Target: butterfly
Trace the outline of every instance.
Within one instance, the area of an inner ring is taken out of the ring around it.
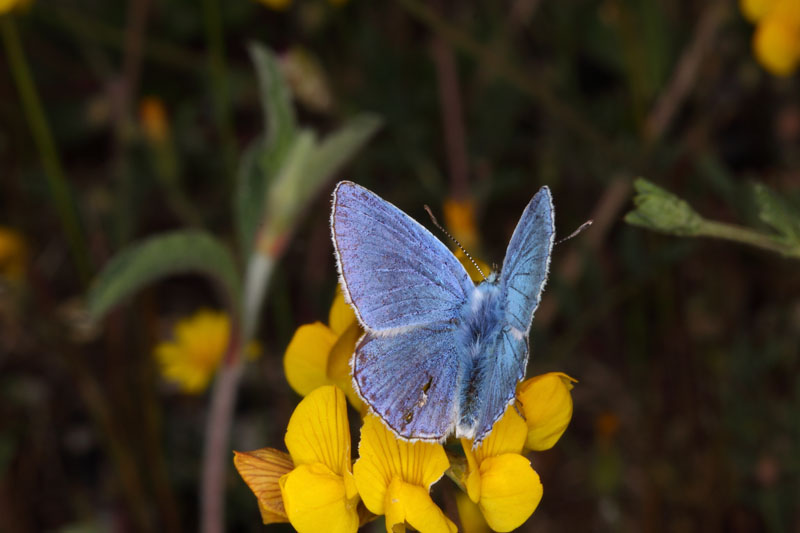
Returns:
[[[365,403],[398,437],[405,440],[443,441],[451,434],[481,442],[515,399],[516,386],[525,374],[528,357],[528,331],[545,283],[554,241],[554,209],[549,188],[543,186],[527,205],[509,243],[500,273],[493,273],[475,285],[460,262],[442,242],[404,212],[367,189],[348,181],[341,181],[332,194],[331,230],[341,287],[365,331],[356,346],[351,362],[354,388]]]

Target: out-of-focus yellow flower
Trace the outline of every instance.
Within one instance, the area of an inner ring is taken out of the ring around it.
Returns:
[[[528,430],[525,422],[511,405],[501,419],[496,423],[488,437],[474,450],[472,440],[462,438],[461,443],[467,459],[467,467],[466,476],[463,482],[470,500],[478,504],[483,515],[492,530],[500,532],[512,531],[525,522],[535,510],[542,498],[543,490],[538,474],[533,470],[528,459],[521,454]]]
[[[474,203],[471,199],[464,200],[460,200],[453,198],[448,198],[444,201],[443,208],[445,225],[452,234],[454,238],[460,242],[467,250],[473,250],[477,248],[479,239],[475,219],[475,208]]]
[[[294,465],[289,454],[272,448],[262,448],[249,452],[234,452],[234,463],[241,476],[256,496],[264,524],[283,522],[289,522],[283,502],[279,484],[279,479],[293,470]]]
[[[525,446],[529,450],[540,451],[552,448],[565,431],[571,419],[573,408],[572,398],[570,393],[576,380],[563,373],[554,372],[534,377],[523,382],[518,386],[517,397],[519,403],[528,428]]]
[[[355,532],[360,524],[357,506],[359,498],[351,466],[350,435],[344,393],[334,386],[324,386],[307,395],[295,409],[288,426],[285,441],[295,467],[291,472],[281,477],[279,483],[287,516],[292,525],[301,533],[323,531],[339,533]]]
[[[470,200],[459,200],[448,198],[443,205],[445,224],[452,235],[466,250],[475,253],[479,246],[479,240],[475,220],[474,202]],[[484,276],[488,276],[491,270],[489,265],[474,257],[475,265],[461,248],[456,248],[453,253],[459,260],[467,271],[473,281],[477,283],[484,280]]]
[[[169,132],[169,125],[165,108],[163,102],[158,97],[148,97],[141,99],[139,112],[142,129],[147,140],[154,143],[163,143],[168,140]]]
[[[154,352],[160,366],[161,372],[166,380],[176,383],[185,393],[198,394],[204,391],[221,362],[229,343],[231,326],[229,317],[223,312],[202,309],[190,317],[179,321],[173,329],[174,341],[163,342],[156,346]],[[251,343],[246,349],[245,354],[252,359],[260,354],[260,348],[257,343]]]
[[[368,510],[377,515],[385,515],[387,533],[402,530],[407,524],[418,531],[455,533],[456,527],[433,501],[429,494],[431,486],[440,479],[450,465],[442,445],[436,443],[403,441],[396,438],[375,415],[367,415],[362,426],[359,447],[359,457],[353,468],[357,487],[363,501]]]
[[[13,10],[23,9],[28,7],[32,2],[32,0],[0,0],[0,15],[10,12]]]
[[[754,35],[753,45],[757,59],[765,69],[778,76],[788,76],[794,72],[800,60],[800,20],[794,21],[777,17],[770,15],[762,20],[759,24]]]
[[[24,279],[27,262],[28,253],[26,244],[24,239],[20,233],[10,228],[0,226],[0,277],[12,282],[19,282]]]
[[[756,57],[763,67],[774,75],[787,76],[794,72],[800,62],[800,3],[796,0],[740,0],[740,8],[744,16],[758,25],[753,37],[753,46]]]
[[[744,16],[750,21],[755,23],[765,16],[778,0],[740,0],[739,5],[740,5],[740,9]]]
[[[314,55],[303,47],[294,46],[281,57],[281,67],[296,99],[311,109],[323,113],[329,112],[333,105],[333,99],[327,77],[320,63]]]
[[[350,371],[350,358],[354,352],[356,343],[363,333],[352,309],[345,301],[342,292],[338,289],[329,313],[328,326],[318,322],[301,326],[295,333],[286,350],[284,357],[284,369],[287,380],[292,388],[299,394],[304,396],[322,385],[335,384],[345,392],[352,405],[361,412],[365,412],[365,406],[353,389]]]

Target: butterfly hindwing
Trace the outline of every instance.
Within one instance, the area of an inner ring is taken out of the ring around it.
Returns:
[[[443,324],[452,320],[463,305],[474,286],[464,268],[446,246],[426,229],[397,208],[366,189],[351,182],[343,181],[338,184],[334,192],[331,220],[332,234],[342,284],[346,297],[352,303],[361,322],[367,330],[385,335],[406,331],[418,326]]]
[[[408,439],[441,440],[449,434],[454,422],[454,397],[459,369],[459,357],[454,340],[453,327],[449,324],[438,327],[421,327],[409,332],[390,337],[377,336],[367,333],[357,346],[352,365],[355,388],[365,402],[397,435]]]

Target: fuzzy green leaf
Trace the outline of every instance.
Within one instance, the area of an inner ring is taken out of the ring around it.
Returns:
[[[145,286],[161,278],[179,273],[194,272],[206,274],[220,283],[234,309],[238,309],[240,283],[234,260],[228,249],[210,234],[198,231],[179,231],[153,237],[127,247],[111,259],[95,279],[88,295],[88,306],[91,316],[98,319],[123,300]]]
[[[250,54],[256,69],[266,130],[265,135],[255,140],[247,149],[241,159],[237,179],[237,187],[235,197],[235,208],[240,244],[243,250],[247,253],[253,245],[263,215],[265,196],[268,185],[280,171],[294,143],[297,132],[296,122],[289,87],[280,69],[278,61],[269,49],[255,43],[250,45]]]
[[[759,218],[778,232],[788,244],[800,244],[800,211],[792,210],[785,200],[781,198],[768,187],[759,183],[753,185],[755,199],[759,210]]]
[[[704,222],[703,218],[693,210],[689,204],[675,195],[640,177],[634,183],[634,187],[637,193],[633,200],[636,207],[634,211],[629,212],[624,218],[627,223],[666,233],[682,236],[697,236]]]

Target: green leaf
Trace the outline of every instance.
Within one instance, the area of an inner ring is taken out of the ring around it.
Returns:
[[[759,210],[759,216],[761,220],[773,228],[785,239],[788,244],[800,244],[800,211],[794,210],[789,206],[785,200],[780,197],[768,187],[757,182],[753,187],[755,199]]]
[[[265,195],[269,183],[277,175],[284,163],[297,135],[297,127],[289,87],[280,69],[278,61],[270,50],[261,45],[254,43],[250,45],[250,54],[256,69],[260,92],[260,98],[266,126],[266,134],[253,141],[242,156],[237,178],[237,189],[235,195],[235,210],[237,221],[237,228],[241,247],[247,254],[253,245],[263,213]]]
[[[326,137],[315,151],[312,157],[306,164],[304,179],[308,186],[315,187],[338,171],[367,141],[377,130],[381,124],[381,120],[377,115],[366,113],[361,113],[348,121],[335,132]]]
[[[301,213],[318,192],[322,185],[345,164],[379,127],[380,121],[375,115],[361,114],[348,121],[338,130],[319,143],[312,130],[302,130],[297,136],[278,178],[270,183],[267,193],[266,207],[264,215],[263,232],[259,238],[259,246],[262,251],[274,256],[279,254],[289,237]]]
[[[625,216],[625,221],[630,224],[644,227],[653,230],[683,236],[694,236],[698,235],[704,223],[703,218],[693,210],[689,204],[675,195],[640,177],[633,183],[637,194],[633,199],[636,209]]]
[[[237,310],[240,294],[240,283],[235,263],[228,249],[209,233],[198,231],[179,231],[153,237],[128,247],[112,258],[94,281],[88,295],[88,308],[92,317],[98,319],[127,297],[156,280],[171,275],[188,272],[203,273],[220,282],[233,309]]]

